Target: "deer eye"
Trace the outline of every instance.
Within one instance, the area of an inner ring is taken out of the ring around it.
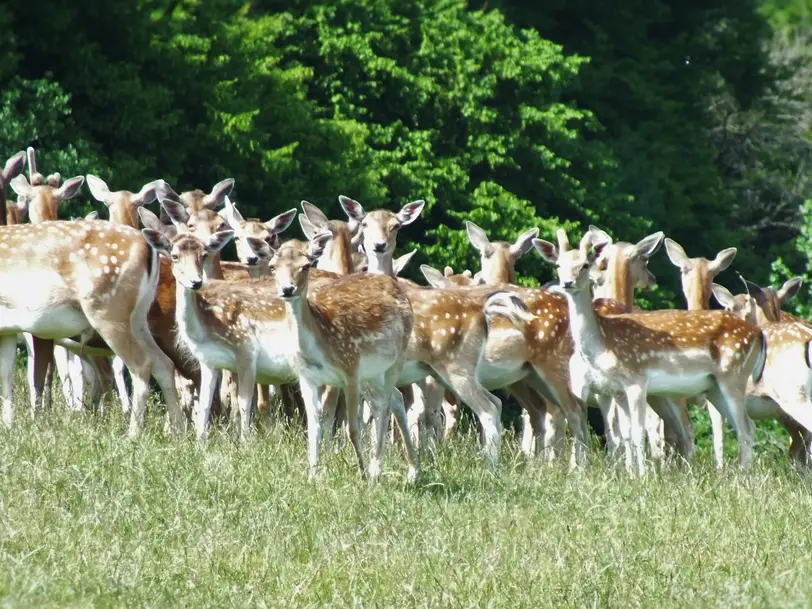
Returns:
[[[179,259],[179,258],[178,254],[174,253],[172,253],[171,256],[171,260],[174,261],[178,261]]]
[[[312,263],[308,262],[302,266],[302,271],[306,271],[310,269],[312,265]]]
[[[216,232],[219,232],[227,230],[227,225],[223,224],[219,226]]]
[[[392,228],[392,230],[398,230],[402,227],[401,223],[398,222],[397,224],[396,222]]]
[[[589,268],[590,264],[587,262],[582,265],[582,269],[586,270],[587,269]]]

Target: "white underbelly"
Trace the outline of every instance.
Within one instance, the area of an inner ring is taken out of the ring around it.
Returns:
[[[502,360],[501,362],[485,361],[481,361],[477,366],[476,370],[477,378],[484,387],[490,390],[504,388],[524,378],[527,374],[527,370],[523,362],[508,361]]]
[[[746,401],[746,406],[749,417],[755,420],[772,419],[778,418],[781,413],[781,409],[773,399],[766,396],[747,396]]]
[[[683,372],[677,373],[654,370],[649,370],[647,376],[648,385],[646,390],[650,394],[671,397],[691,397],[702,393],[710,389],[713,385],[713,377],[706,372]]]
[[[66,305],[40,308],[0,307],[0,333],[7,334],[26,332],[44,338],[67,338],[76,336],[88,329],[90,325],[85,315],[78,307]]]
[[[428,367],[418,361],[410,360],[405,363],[405,364],[398,378],[397,386],[404,386],[421,381],[427,377],[430,373]]]

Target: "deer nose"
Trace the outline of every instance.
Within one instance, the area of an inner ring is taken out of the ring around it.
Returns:
[[[246,260],[246,264],[250,266],[257,264],[258,260],[258,256],[249,256]]]
[[[283,297],[289,297],[293,295],[294,293],[294,286],[289,285],[281,287],[281,292]]]
[[[566,289],[571,289],[575,287],[575,282],[571,280],[570,281],[566,281],[562,282],[562,286]]]
[[[387,247],[387,242],[385,241],[382,242],[381,241],[373,243],[373,248],[374,252],[378,253],[382,253],[386,251]]]
[[[192,290],[197,290],[201,288],[203,284],[203,280],[201,279],[195,279],[190,282],[190,286]]]

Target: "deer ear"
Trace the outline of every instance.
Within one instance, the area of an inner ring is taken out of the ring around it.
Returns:
[[[154,230],[162,231],[165,226],[153,212],[145,208],[139,208],[137,212],[141,221],[145,227]]]
[[[729,311],[734,307],[735,302],[735,298],[728,289],[716,283],[712,283],[712,293],[713,295],[722,307]]]
[[[420,270],[424,276],[429,285],[436,288],[447,288],[453,285],[440,271],[428,265],[424,264],[420,266]]]
[[[533,245],[542,257],[544,259],[548,262],[555,265],[558,262],[559,254],[557,246],[545,240],[536,238],[532,240]]]
[[[470,269],[466,269],[462,272],[462,276],[467,277],[465,278],[471,279],[472,277],[472,271],[471,273]]]
[[[314,227],[315,226],[322,230],[327,228],[329,221],[327,217],[319,208],[305,200],[301,200],[301,204],[304,214]]]
[[[233,230],[227,230],[221,231],[215,233],[210,236],[206,245],[207,252],[213,253],[222,249],[233,238],[235,234]]]
[[[308,240],[312,239],[319,233],[319,229],[312,223],[304,213],[298,215],[300,225],[302,229],[303,233]]]
[[[203,204],[207,208],[214,210],[222,204],[223,204],[225,197],[230,194],[233,188],[235,181],[233,178],[229,178],[217,183],[212,189],[211,193],[205,196],[203,200]]]
[[[415,221],[419,216],[425,205],[425,201],[421,200],[417,200],[407,204],[397,213],[397,218],[401,225],[407,225]]]
[[[778,290],[777,295],[781,306],[782,306],[796,295],[800,289],[803,282],[803,277],[794,277],[785,282],[782,287]]]
[[[157,189],[164,180],[155,180],[143,185],[141,189],[131,197],[131,203],[137,206],[148,205],[157,199]]]
[[[322,255],[327,244],[333,237],[332,233],[326,231],[318,234],[309,240],[307,254],[311,261],[314,262]]]
[[[342,208],[349,218],[359,222],[363,220],[365,213],[360,203],[343,195],[339,195],[339,202]]]
[[[531,250],[533,246],[532,240],[538,236],[539,230],[538,228],[533,228],[523,233],[516,239],[515,243],[510,246],[509,251],[511,257],[514,261],[516,260]]]
[[[638,257],[649,258],[658,251],[662,244],[664,236],[664,234],[661,230],[642,239],[634,246],[633,255]]]
[[[688,269],[691,267],[690,260],[681,245],[669,238],[665,238],[665,243],[666,253],[672,264],[681,269]]]
[[[54,194],[55,198],[60,201],[68,200],[74,197],[78,192],[85,180],[84,176],[77,176],[67,180],[62,185]]]
[[[245,241],[253,253],[263,260],[268,260],[273,256],[274,252],[267,242],[261,239],[246,236]]]
[[[613,241],[612,237],[605,231],[593,225],[589,225],[588,229],[592,236],[593,243],[597,243],[604,242],[608,245],[612,245]]]
[[[217,213],[224,218],[230,227],[236,231],[240,230],[241,224],[244,220],[241,214],[233,204],[227,195],[224,198],[225,207]]]
[[[91,195],[98,201],[107,204],[107,200],[110,194],[109,186],[100,178],[91,174],[87,174],[86,179]]]
[[[172,222],[174,226],[185,225],[188,221],[190,216],[181,202],[170,197],[163,196],[159,191],[158,196],[161,205]]]
[[[33,197],[34,193],[33,187],[29,183],[25,175],[21,173],[11,180],[10,179],[9,185],[16,194],[27,199]]]
[[[171,249],[171,244],[168,238],[161,231],[148,228],[144,228],[142,232],[148,244],[158,252],[163,253],[168,255]]]
[[[709,270],[715,274],[717,274],[728,268],[735,258],[737,252],[737,248],[726,248],[718,253],[713,261],[710,262],[709,266]]]
[[[484,230],[473,222],[466,220],[465,223],[468,236],[470,243],[483,255],[487,257],[491,256],[493,252],[493,248]]]
[[[750,296],[754,298],[759,307],[769,310],[771,309],[770,304],[770,300],[765,290],[756,284],[742,277],[742,281],[744,282]]]
[[[296,207],[276,216],[263,224],[274,234],[278,234],[284,232],[291,224],[296,217],[297,213]]]
[[[26,154],[25,151],[20,151],[7,160],[2,171],[2,179],[3,183],[8,183],[8,181],[20,174],[23,170],[25,165],[25,158]]]
[[[402,270],[406,267],[418,249],[415,249],[408,253],[402,255],[393,261],[393,271],[395,276],[398,276]]]
[[[21,217],[25,215],[28,211],[29,199],[28,199],[19,195],[17,200],[16,205]]]
[[[443,274],[446,278],[454,274],[453,271],[452,267],[448,265],[446,265],[444,269]]]
[[[96,209],[88,214],[83,218],[87,221],[99,220],[99,213]]]

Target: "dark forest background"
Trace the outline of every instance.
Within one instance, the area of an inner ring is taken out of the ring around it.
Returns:
[[[479,262],[463,231],[463,219],[472,218],[494,238],[510,239],[534,225],[548,238],[559,225],[579,231],[594,222],[619,239],[636,240],[658,229],[680,242],[691,256],[709,256],[730,245],[740,248],[733,269],[762,284],[811,269],[807,254],[812,240],[812,194],[809,182],[812,64],[810,1],[742,0],[549,0],[543,3],[524,0],[285,0],[38,0],[32,3],[5,3],[0,18],[0,152],[6,156],[33,144],[43,172],[101,175],[113,189],[136,190],[147,181],[163,177],[177,189],[208,188],[226,176],[237,179],[233,198],[245,214],[268,218],[307,199],[338,218],[338,194],[352,196],[369,209],[426,199],[424,216],[401,232],[401,251],[420,247],[407,273],[413,277],[420,263],[476,270]],[[651,263],[661,287],[646,296],[648,306],[685,306],[678,291],[678,272],[661,253]],[[551,279],[551,270],[533,253],[519,261],[523,283]],[[85,189],[62,213],[67,219],[99,206]],[[718,281],[741,292],[735,273],[727,270]],[[811,300],[806,290],[796,303],[803,313]]]

